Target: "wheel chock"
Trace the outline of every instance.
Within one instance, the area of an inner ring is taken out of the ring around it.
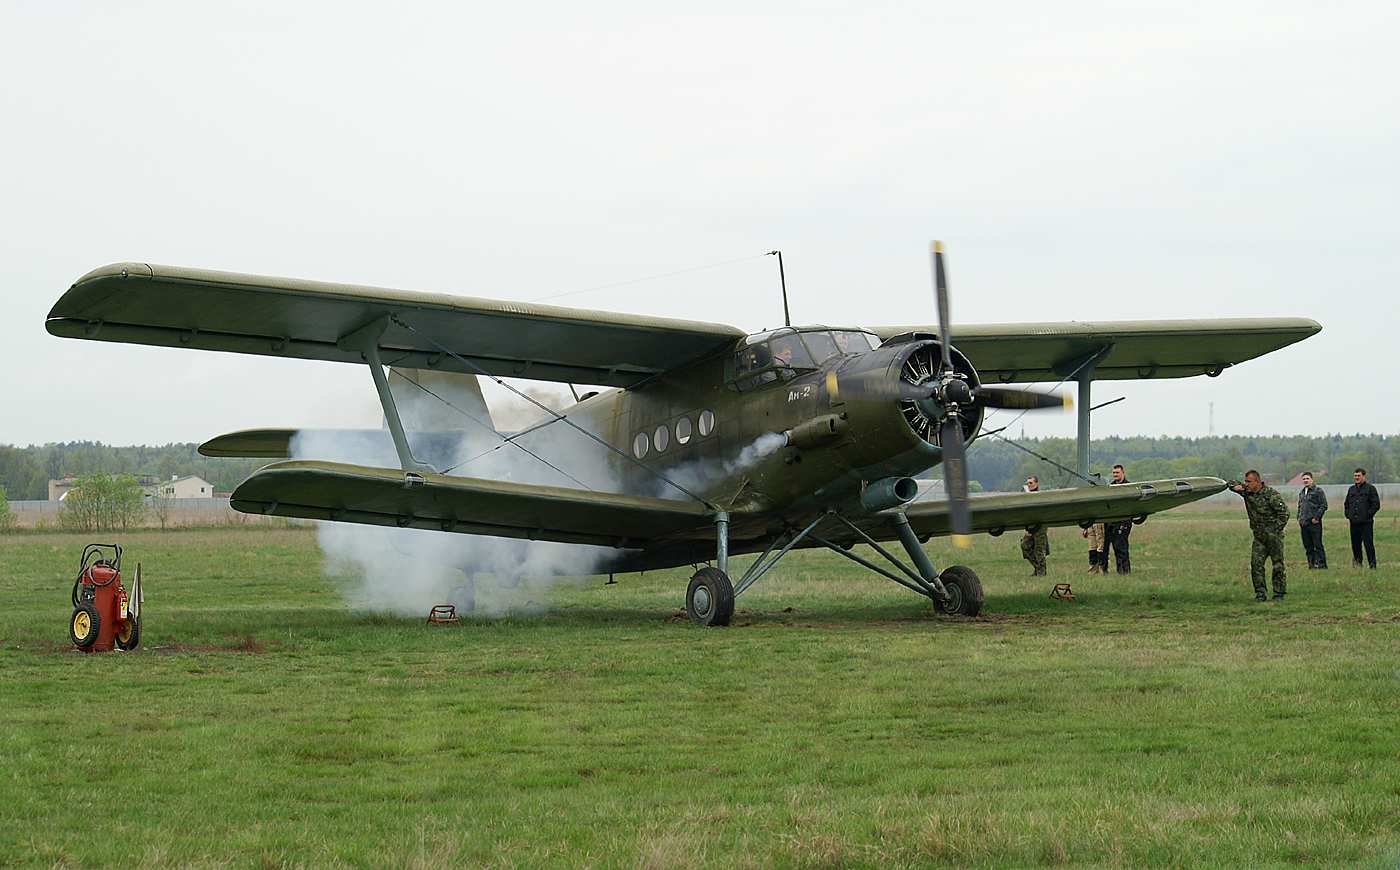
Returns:
[[[433,625],[447,625],[456,624],[460,621],[454,605],[450,604],[441,604],[432,607],[426,621],[426,624]]]
[[[1055,585],[1049,596],[1051,599],[1064,600],[1075,600],[1075,596],[1069,583],[1061,583]]]

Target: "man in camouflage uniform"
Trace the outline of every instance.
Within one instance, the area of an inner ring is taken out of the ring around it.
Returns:
[[[1046,559],[1049,553],[1048,533],[1044,525],[1031,527],[1027,529],[1020,543],[1023,558],[1030,562],[1033,569],[1032,576],[1046,576]],[[1037,492],[1039,488],[1037,477],[1033,475],[1028,477],[1024,488],[1025,492]]]
[[[1251,556],[1251,578],[1257,601],[1265,601],[1264,563],[1266,558],[1272,561],[1273,600],[1282,600],[1286,593],[1283,534],[1290,518],[1290,511],[1279,493],[1263,483],[1257,470],[1251,470],[1246,473],[1244,482],[1230,481],[1230,488],[1243,497],[1253,537]]]

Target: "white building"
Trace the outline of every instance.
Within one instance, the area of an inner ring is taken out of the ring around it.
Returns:
[[[153,497],[165,499],[214,499],[214,487],[207,481],[197,476],[173,476],[168,480],[162,481],[147,489],[147,493]]]

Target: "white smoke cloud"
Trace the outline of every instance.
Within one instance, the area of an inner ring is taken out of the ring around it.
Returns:
[[[706,490],[718,482],[735,477],[750,469],[785,446],[787,442],[786,435],[774,432],[762,434],[733,457],[694,461],[677,466],[664,472],[667,478],[693,492]],[[653,494],[661,497],[676,498],[682,495],[672,486],[658,478]]]
[[[576,583],[600,570],[605,557],[616,552],[606,548],[324,521],[318,525],[318,542],[326,558],[328,572],[342,580],[348,603],[360,609],[423,617],[434,604],[453,603],[463,615],[496,616],[545,608],[550,588],[573,577]],[[603,447],[576,430],[558,422],[518,438],[520,445],[548,461],[549,465],[510,444],[444,403],[474,411],[475,395],[465,381],[432,384],[434,395],[391,377],[395,399],[416,457],[455,475],[608,491],[621,491]],[[292,458],[325,460],[380,467],[398,467],[398,459],[387,431],[361,433],[305,430],[292,438]],[[510,423],[530,425],[529,411],[536,412],[535,423],[547,415],[521,400]]]

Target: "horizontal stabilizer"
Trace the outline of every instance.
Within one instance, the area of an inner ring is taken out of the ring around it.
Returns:
[[[297,457],[375,465],[390,464],[397,460],[390,433],[385,429],[252,429],[217,436],[199,445],[198,452],[204,456],[285,459]],[[463,430],[407,432],[409,443],[419,459],[444,467],[454,461],[466,436]]]
[[[1065,526],[1131,519],[1178,507],[1223,491],[1226,486],[1225,481],[1212,477],[1189,477],[1115,485],[1103,485],[1025,493],[975,495],[970,498],[973,531],[983,532],[1043,526]],[[926,501],[917,501],[904,510],[918,536],[950,534],[948,505],[945,501],[933,497]]]
[[[401,470],[312,461],[288,461],[267,466],[246,479],[231,496],[232,507],[246,513],[437,530],[470,534],[638,549],[698,532],[711,534],[713,526],[706,507],[695,502],[616,494],[560,487],[429,474],[408,476]]]

